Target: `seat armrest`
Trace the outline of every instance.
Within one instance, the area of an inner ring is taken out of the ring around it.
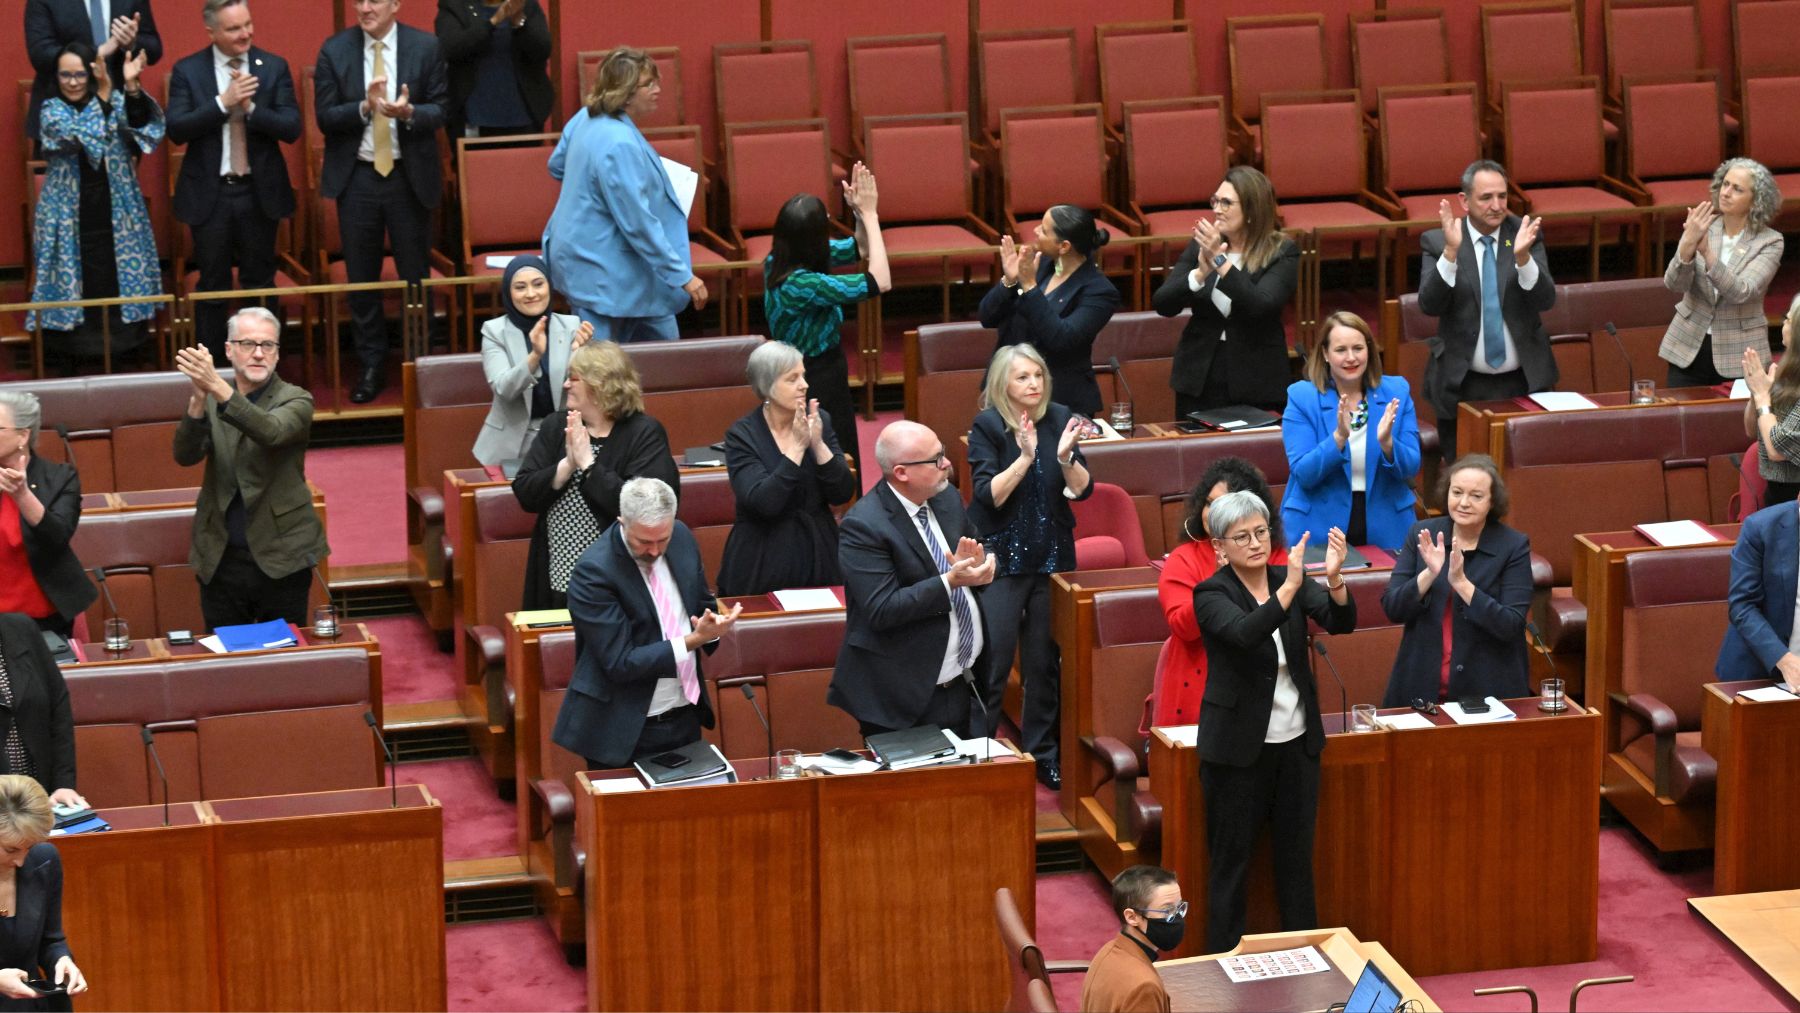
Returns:
[[[1678,731],[1678,720],[1673,710],[1653,695],[1641,693],[1630,695],[1622,702],[1629,711],[1649,725],[1650,731],[1660,739],[1673,736]]]
[[[541,812],[550,825],[561,823],[573,823],[575,816],[573,795],[562,782],[552,779],[540,779],[531,782],[531,790],[541,806]]]
[[[574,891],[578,886],[578,863],[575,851],[575,812],[573,795],[562,782],[552,779],[539,779],[531,783],[532,796],[540,803],[537,816],[531,824],[545,836],[552,857],[555,884],[558,889]]]
[[[1552,651],[1561,652],[1581,650],[1585,648],[1588,611],[1586,605],[1572,595],[1553,595],[1547,600],[1546,644]]]
[[[1547,558],[1534,551],[1530,554],[1531,571],[1535,590],[1543,590],[1554,586],[1554,570]]]
[[[1085,973],[1089,968],[1089,961],[1044,961],[1044,967],[1046,972],[1050,974],[1069,973]]]
[[[421,518],[429,525],[441,526],[444,516],[444,500],[441,490],[421,486],[409,488],[408,493],[409,499],[416,505]]]
[[[1109,736],[1094,736],[1084,739],[1084,743],[1105,772],[1106,779],[1115,782],[1134,782],[1140,771],[1137,755],[1116,738]]]
[[[1139,790],[1134,793],[1128,819],[1131,835],[1141,853],[1160,851],[1163,814],[1162,805],[1151,792]]]

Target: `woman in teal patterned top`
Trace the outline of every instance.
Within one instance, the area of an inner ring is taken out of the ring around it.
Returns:
[[[825,202],[811,194],[797,194],[784,204],[775,222],[772,251],[764,262],[764,306],[771,337],[795,347],[803,356],[806,383],[822,408],[828,412],[840,447],[853,461],[859,461],[855,416],[848,383],[848,365],[841,346],[843,307],[890,290],[892,282],[877,213],[877,189],[874,175],[859,161],[843,186],[844,202],[855,214],[855,239],[829,239]],[[855,263],[860,257],[868,261],[862,274],[831,274],[831,267]]]

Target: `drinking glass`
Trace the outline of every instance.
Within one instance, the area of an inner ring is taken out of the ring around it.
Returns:
[[[1133,403],[1126,401],[1112,403],[1111,407],[1108,422],[1121,436],[1130,437],[1135,428]]]
[[[110,652],[117,654],[122,654],[131,650],[132,642],[128,624],[125,619],[117,617],[105,619],[104,630],[104,640],[106,649]]]
[[[319,638],[329,640],[335,640],[339,635],[339,626],[334,606],[329,603],[315,607],[312,626],[312,633]]]
[[[794,749],[784,749],[777,752],[775,758],[775,775],[777,779],[792,779],[801,777],[803,772],[800,766],[801,751]]]
[[[1653,379],[1634,379],[1632,390],[1632,404],[1650,404],[1656,402],[1656,387]]]
[[[1540,685],[1540,698],[1539,707],[1542,711],[1554,713],[1566,709],[1567,705],[1564,693],[1564,680],[1557,678],[1545,678]]]
[[[1353,705],[1351,716],[1351,731],[1359,733],[1376,731],[1377,727],[1377,709],[1375,705],[1363,704]]]

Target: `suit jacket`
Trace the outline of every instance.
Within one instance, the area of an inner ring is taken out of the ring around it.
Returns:
[[[480,58],[487,48],[493,29],[490,19],[494,10],[478,0],[439,0],[435,29],[448,70],[450,143],[453,147],[465,120],[464,109],[477,80]],[[523,26],[513,30],[511,50],[514,75],[533,126],[541,128],[550,115],[555,95],[546,66],[552,54],[552,38],[547,16],[537,0],[525,0]]]
[[[1237,767],[1253,766],[1262,748],[1273,706],[1279,658],[1271,637],[1279,630],[1290,674],[1305,712],[1304,749],[1309,756],[1317,757],[1325,744],[1315,682],[1309,663],[1307,618],[1311,618],[1330,634],[1353,632],[1356,622],[1355,598],[1349,597],[1343,605],[1336,604],[1321,584],[1305,578],[1291,608],[1284,611],[1273,591],[1286,579],[1287,566],[1269,565],[1266,571],[1271,596],[1259,606],[1228,564],[1194,590],[1194,609],[1208,658],[1208,674],[1202,698],[1197,745],[1202,760]]]
[[[51,977],[56,963],[65,956],[72,956],[62,923],[63,871],[56,845],[45,840],[33,846],[16,874],[16,911],[13,923],[0,947],[1,966],[24,969],[33,977]],[[67,997],[52,997],[44,1000],[1,1000],[11,1009],[71,1009]]]
[[[1430,340],[1430,355],[1424,382],[1424,394],[1440,418],[1454,418],[1462,383],[1481,348],[1482,283],[1479,272],[1467,258],[1481,256],[1474,232],[1465,216],[1454,289],[1445,284],[1436,264],[1445,247],[1442,228],[1427,231],[1422,238],[1422,267],[1418,294],[1420,311],[1440,319],[1438,335]],[[1537,263],[1538,279],[1530,290],[1518,285],[1518,268],[1509,248],[1520,227],[1519,216],[1509,215],[1497,231],[1497,279],[1504,323],[1514,339],[1520,363],[1531,391],[1549,390],[1555,386],[1559,373],[1540,314],[1554,306],[1556,292],[1542,241],[1533,244],[1530,255]]]
[[[1120,307],[1119,291],[1093,261],[1086,262],[1053,292],[1047,294],[1045,286],[1054,275],[1055,260],[1041,257],[1034,288],[1026,293],[997,282],[981,301],[978,315],[983,326],[998,329],[996,348],[1023,342],[1032,344],[1049,365],[1051,388],[1048,394],[1072,410],[1095,418],[1104,408],[1094,373],[1091,351],[1096,338]]]
[[[974,493],[968,508],[969,519],[984,541],[1004,531],[1017,518],[1024,483],[1033,480],[1029,473],[1001,506],[994,505],[991,488],[994,478],[1017,460],[1021,453],[1016,438],[995,409],[987,407],[976,416],[969,435],[968,460],[973,475]],[[1075,569],[1075,518],[1067,496],[1063,472],[1056,458],[1057,443],[1072,414],[1070,409],[1053,401],[1036,425],[1038,439],[1036,458],[1045,483],[1044,495],[1052,526],[1041,535],[1056,542],[1061,569]],[[1093,493],[1092,480],[1076,499],[1085,499]],[[1086,464],[1078,444],[1073,451],[1075,461]]]
[[[1323,545],[1332,525],[1347,530],[1352,507],[1350,444],[1340,449],[1335,442],[1339,396],[1335,387],[1322,391],[1310,381],[1302,380],[1290,385],[1280,432],[1291,472],[1281,498],[1282,523],[1287,538],[1297,540],[1302,532],[1311,532],[1313,545]],[[1401,544],[1415,519],[1413,481],[1419,472],[1421,457],[1416,414],[1406,379],[1389,373],[1366,396],[1369,422],[1360,433],[1353,432],[1350,438],[1365,440],[1365,525],[1368,544],[1389,549]],[[1393,458],[1383,456],[1376,431],[1389,402],[1400,401],[1392,429]]]
[[[951,599],[935,563],[929,556],[910,506],[883,480],[848,511],[840,523],[839,562],[845,581],[846,625],[827,700],[865,723],[896,729],[914,728],[927,709],[952,632]],[[965,515],[958,490],[948,486],[929,501],[928,505],[952,550],[959,538],[978,534]],[[985,671],[983,658],[974,659],[975,671]]]
[[[170,142],[188,145],[171,206],[178,220],[194,226],[205,224],[218,200],[223,152],[222,132],[229,118],[219,107],[214,48],[209,46],[177,62],[169,77],[169,107],[165,115]],[[259,85],[251,113],[246,117],[247,159],[259,210],[269,219],[278,220],[294,214],[295,198],[281,145],[299,140],[303,124],[287,62],[275,55],[253,46],[246,54],[243,70],[256,78]]]
[[[657,680],[678,677],[674,652],[663,633],[656,608],[638,565],[624,545],[619,524],[614,524],[582,555],[571,575],[568,599],[575,634],[576,658],[568,693],[560,707],[551,740],[582,757],[616,768],[627,764],[642,731]],[[718,607],[708,587],[696,540],[686,525],[676,520],[665,556],[688,616]],[[703,726],[712,728],[715,720],[701,670],[699,707]],[[694,654],[697,662],[717,648],[716,640]]]
[[[62,617],[71,621],[93,603],[98,593],[70,545],[79,522],[82,496],[78,471],[68,464],[49,461],[33,455],[26,468],[26,482],[45,507],[44,517],[34,526],[21,520],[23,544],[38,587]]]
[[[388,68],[395,93],[405,84],[415,111],[410,121],[395,121],[401,156],[397,169],[404,174],[420,204],[429,210],[438,206],[443,188],[437,136],[444,123],[448,92],[446,69],[435,36],[403,24],[395,23],[398,68]],[[357,154],[366,124],[358,110],[367,93],[363,57],[364,32],[354,25],[329,37],[320,48],[315,70],[315,117],[326,144],[320,179],[320,195],[334,199],[342,197],[357,160]]]
[[[0,613],[0,649],[4,654],[14,701],[10,710],[0,708],[0,741],[4,741],[10,725],[16,722],[23,745],[37,772],[37,778],[47,792],[76,787],[76,761],[74,728],[66,682],[50,654],[35,621],[19,613]]]
[[[1283,236],[1277,256],[1258,270],[1247,271],[1234,267],[1223,279],[1211,274],[1199,292],[1189,291],[1188,278],[1198,265],[1199,245],[1192,240],[1153,297],[1153,307],[1161,316],[1172,317],[1189,308],[1193,314],[1178,343],[1171,368],[1170,386],[1178,393],[1196,397],[1203,395],[1209,374],[1217,367],[1226,371],[1230,402],[1280,411],[1288,378],[1287,337],[1282,315],[1297,287],[1299,253],[1296,244]],[[1232,307],[1229,317],[1220,314],[1212,296],[1215,288],[1231,299]],[[1222,332],[1228,338],[1222,345],[1219,339]],[[1222,351],[1224,362],[1216,361]]]
[[[1530,694],[1525,630],[1533,592],[1529,539],[1524,533],[1498,522],[1487,523],[1473,552],[1465,553],[1464,572],[1477,589],[1467,606],[1449,587],[1448,564],[1423,597],[1418,594],[1416,578],[1423,567],[1416,545],[1419,531],[1443,536],[1447,549],[1453,536],[1453,520],[1437,516],[1417,523],[1406,537],[1382,599],[1385,615],[1405,627],[1382,706],[1408,706],[1414,699],[1437,700],[1441,683],[1444,608],[1454,606],[1448,698],[1492,695],[1502,699],[1525,697]]]
[[[1112,936],[1094,955],[1083,983],[1080,1009],[1089,1013],[1169,1013],[1172,1001],[1151,959],[1140,944],[1125,935],[1122,929],[1119,934]]]
[[[1728,604],[1729,621],[1714,669],[1721,682],[1775,677],[1776,664],[1787,651],[1794,623],[1795,593],[1800,567],[1800,513],[1792,502],[1766,507],[1744,519],[1732,552]]]
[[[1723,220],[1715,220],[1708,232],[1708,243],[1715,256],[1703,264],[1699,258],[1684,264],[1673,254],[1663,276],[1666,288],[1682,296],[1659,349],[1659,357],[1682,368],[1692,364],[1708,332],[1712,334],[1712,366],[1721,376],[1742,377],[1744,348],[1753,347],[1766,359],[1769,355],[1768,330],[1764,307],[1764,296],[1784,253],[1784,237],[1768,226],[1753,234],[1740,234],[1730,264],[1721,264],[1716,255],[1723,241]]]
[[[488,383],[494,394],[492,405],[474,444],[473,455],[483,465],[497,465],[506,460],[524,457],[533,393],[538,376],[525,370],[531,342],[505,315],[487,320],[482,329],[482,362]],[[555,405],[560,410],[563,404],[562,385],[579,319],[572,316],[552,313],[546,331],[546,349],[543,364],[551,380]]]
[[[273,579],[313,566],[329,552],[324,530],[313,507],[303,468],[313,411],[312,395],[304,389],[286,382],[273,375],[255,404],[235,389],[230,399],[221,405],[207,398],[204,418],[196,419],[184,413],[174,439],[174,460],[183,467],[205,462],[203,482],[196,505],[190,564],[202,583],[210,580],[227,545],[226,511],[235,493],[241,492],[247,516],[247,544],[260,570]]]
[[[43,101],[59,93],[56,72],[57,54],[63,46],[74,41],[93,43],[88,0],[26,0],[23,31],[28,56],[35,71],[26,123],[26,135],[34,139],[39,136],[39,109]],[[109,0],[110,18],[140,16],[138,36],[132,48],[144,51],[150,66],[160,61],[163,47],[148,0]],[[122,66],[126,53],[120,51],[108,63],[109,75],[117,87],[123,81]]]
[[[543,257],[552,269],[552,288],[567,295],[571,303],[603,316],[664,317],[682,310],[691,299],[682,288],[693,276],[687,221],[658,155],[628,116],[592,115],[582,108],[568,121],[547,166],[551,177],[564,183],[542,237]]]

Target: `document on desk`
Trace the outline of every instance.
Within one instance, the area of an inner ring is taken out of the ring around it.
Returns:
[[[1176,745],[1188,748],[1195,748],[1197,744],[1197,737],[1198,727],[1196,723],[1187,725],[1167,726],[1157,726],[1167,739]]]
[[[690,213],[697,190],[699,175],[695,170],[679,162],[663,157],[661,161],[685,216]]]
[[[965,739],[946,729],[944,734],[949,738],[958,756],[971,758],[977,761],[984,761],[996,757],[1010,757],[1014,754],[1011,748],[997,739],[986,737],[979,737],[971,739]]]
[[[1468,725],[1492,723],[1517,719],[1515,713],[1496,697],[1489,696],[1485,698],[1489,708],[1485,713],[1473,714],[1465,712],[1457,702],[1453,701],[1441,705],[1444,712],[1458,724]]]
[[[1378,725],[1391,730],[1402,730],[1431,728],[1436,726],[1427,718],[1415,712],[1408,711],[1403,713],[1384,715],[1377,715],[1376,721]]]
[[[1751,395],[1747,383],[1744,379],[1740,378],[1733,381],[1729,390],[1728,397],[1733,400],[1739,400],[1748,399]]]
[[[1792,701],[1797,699],[1794,693],[1789,691],[1780,684],[1741,692],[1737,695],[1743,698],[1755,702],[1771,702]]]
[[[1293,949],[1243,954],[1219,958],[1219,962],[1230,980],[1236,984],[1329,971],[1331,966],[1314,946],[1306,946]]]
[[[801,589],[783,589],[772,592],[774,599],[784,612],[795,612],[833,610],[841,608],[842,604],[831,588],[803,588]]]
[[[1690,519],[1634,525],[1634,529],[1656,545],[1663,547],[1675,547],[1713,544],[1724,540],[1702,523]]]
[[[1529,395],[1530,399],[1544,409],[1550,412],[1592,409],[1600,407],[1595,402],[1580,393],[1556,391],[1545,391]]]

